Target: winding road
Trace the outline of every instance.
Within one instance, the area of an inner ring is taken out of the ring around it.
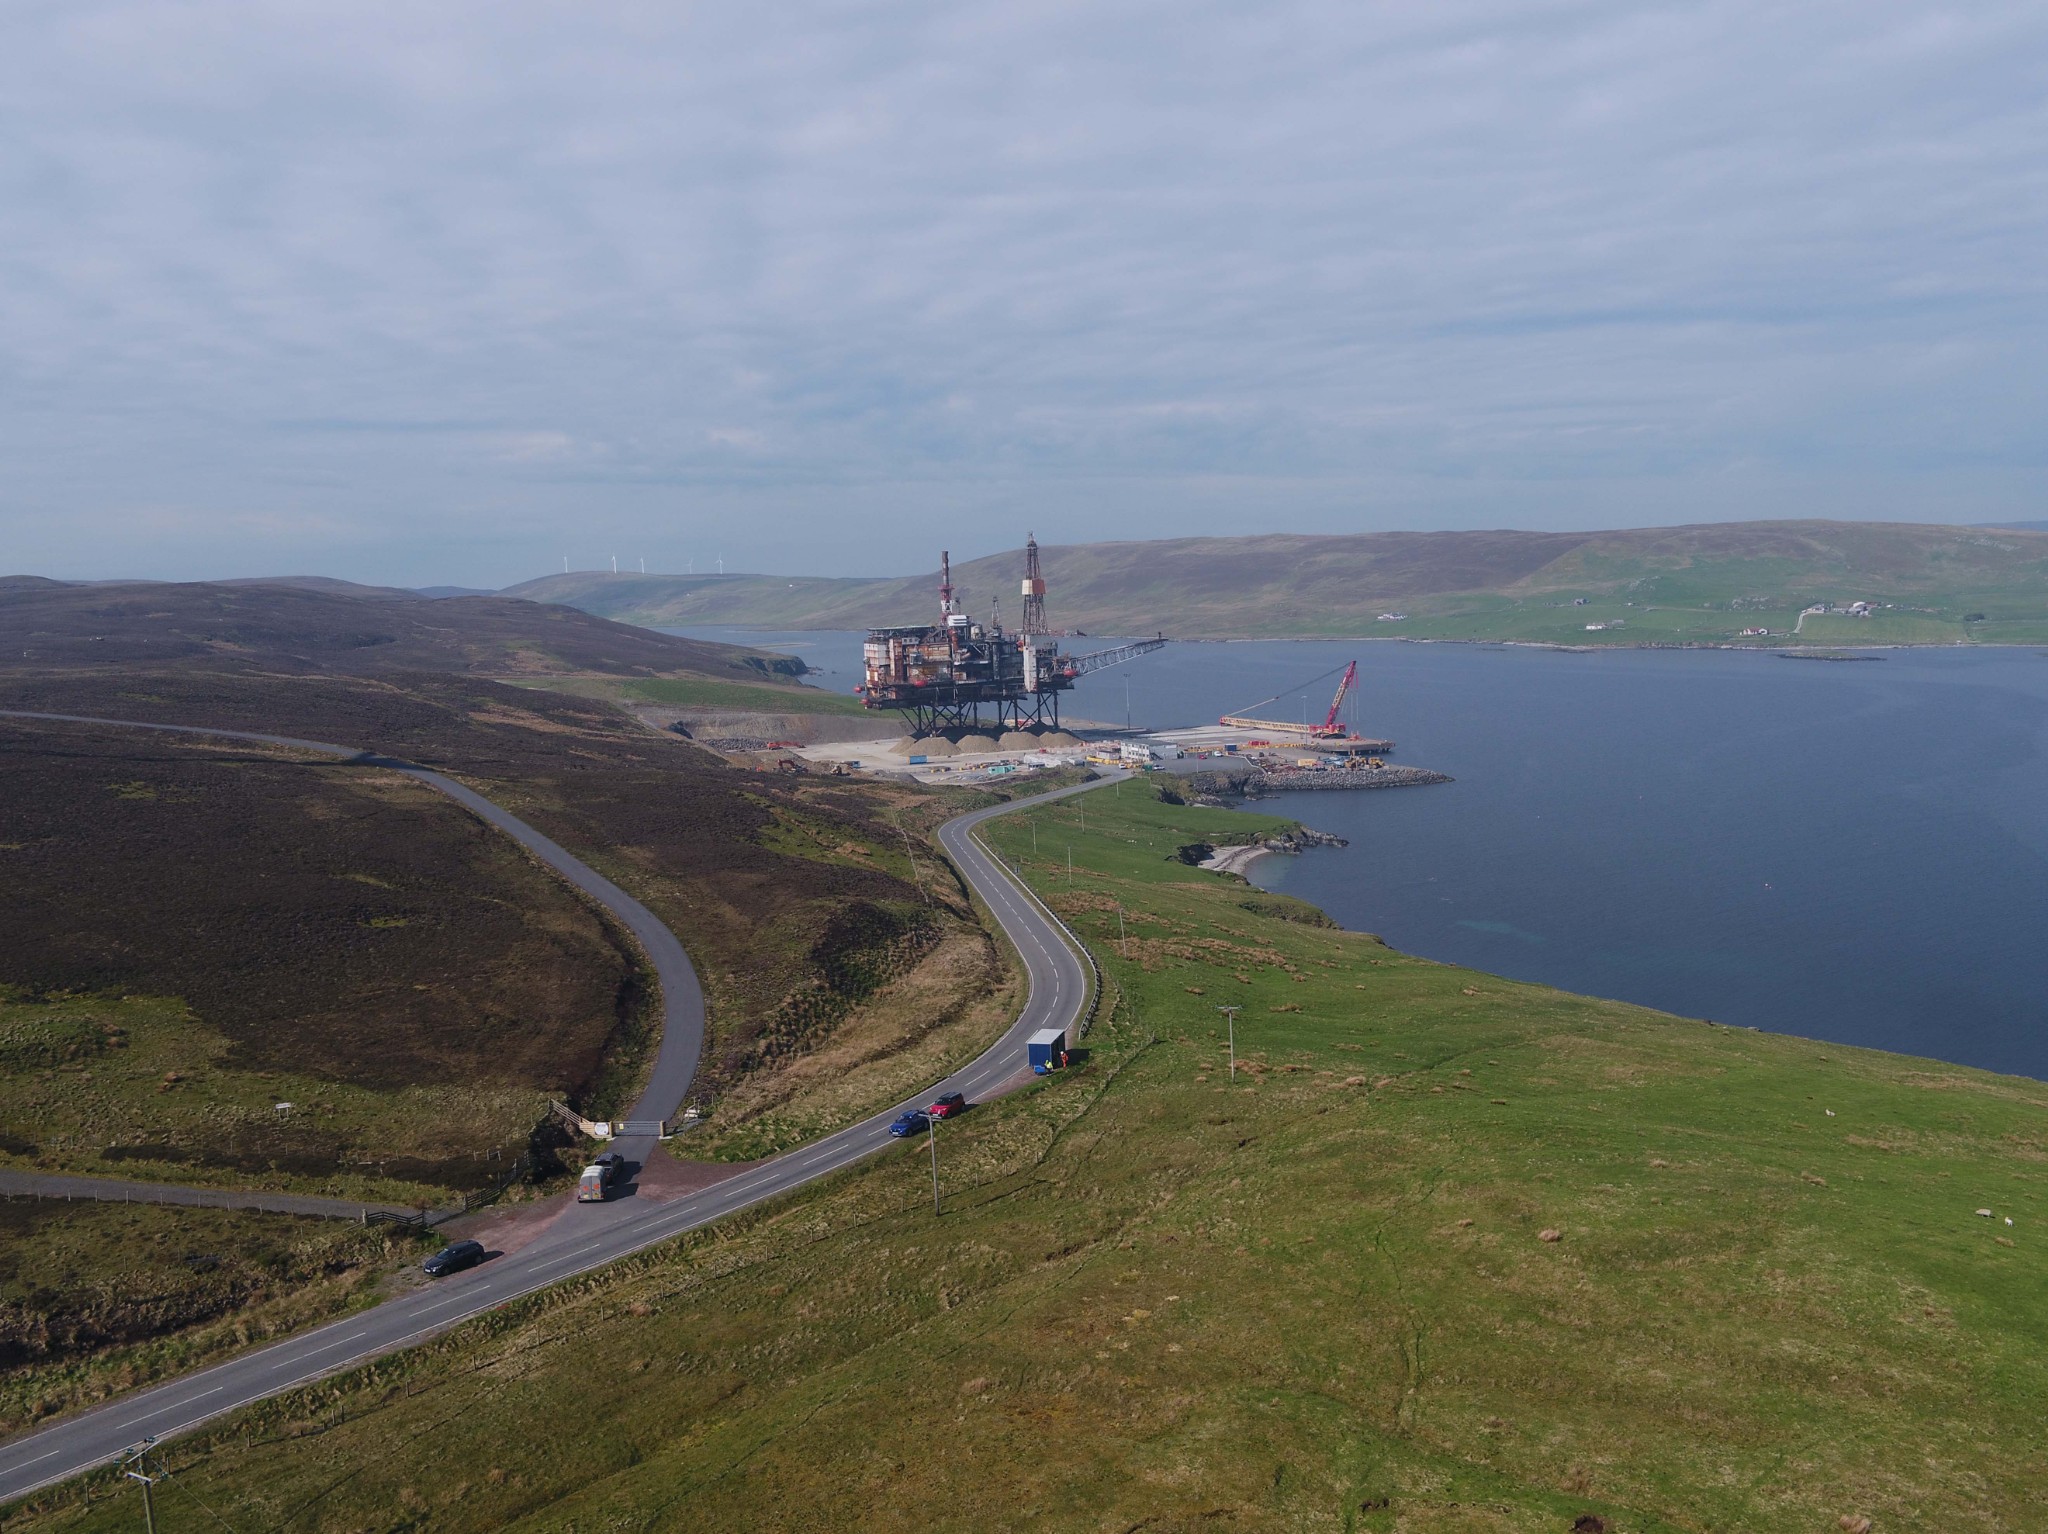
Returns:
[[[1013,944],[1028,974],[1028,998],[1017,1020],[978,1058],[917,1096],[696,1193],[656,1206],[627,1199],[601,1204],[571,1204],[540,1239],[508,1256],[312,1330],[135,1393],[0,1445],[0,1505],[103,1464],[147,1437],[166,1440],[235,1409],[448,1330],[462,1321],[816,1180],[893,1144],[887,1126],[900,1112],[952,1091],[980,1101],[1028,1078],[1024,1040],[1040,1027],[1074,1027],[1088,999],[1089,971],[1043,907],[1011,877],[973,832],[991,817],[1084,791],[1123,776],[1115,774],[1085,784],[970,812],[940,827],[941,844]],[[689,1088],[702,1046],[704,1019],[702,988],[679,941],[647,908],[554,843],[472,790],[438,773],[368,751],[281,735],[1,710],[0,718],[129,727],[250,741],[319,752],[355,764],[399,771],[433,787],[520,842],[558,874],[600,903],[638,938],[660,980],[665,1029],[647,1088],[629,1116],[636,1124],[671,1117]],[[615,1146],[631,1161],[644,1161],[656,1142],[648,1135],[620,1139]]]

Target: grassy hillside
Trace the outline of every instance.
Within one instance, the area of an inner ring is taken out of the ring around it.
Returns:
[[[647,678],[691,674],[745,685],[796,679],[803,667],[793,658],[732,646],[683,639],[611,622],[571,607],[545,606],[498,597],[424,598],[319,582],[72,585],[14,577],[0,583],[0,674],[103,673],[132,668],[364,675],[423,670],[509,677],[584,674]]]
[[[942,1130],[943,1216],[933,1217],[922,1144],[880,1158],[813,1191],[493,1315],[437,1343],[238,1416],[170,1450],[186,1488],[235,1527],[502,1529],[1017,1527],[1088,1530],[1711,1531],[1889,1529],[2027,1530],[2048,1490],[2037,1442],[2048,1386],[2039,1268],[2048,1087],[1922,1061],[1704,1025],[1407,958],[1366,937],[1315,925],[1310,909],[1168,860],[1174,848],[1279,823],[1163,803],[1139,782],[1033,814],[995,837],[1090,940],[1124,999],[1079,1067]],[[132,1497],[104,1475],[90,1508],[66,1492],[16,1520],[39,1531],[131,1528]],[[1240,1072],[1229,1075],[1216,1005],[1236,1004]]]
[[[630,1098],[652,1037],[638,958],[604,921],[498,834],[410,779],[283,751],[54,722],[0,721],[0,864],[13,898],[0,902],[0,1165],[431,1204],[494,1183],[525,1150],[551,1151],[544,1099],[561,1096],[600,1117]],[[884,1099],[993,1031],[1008,1000],[1001,956],[923,839],[937,800],[897,788],[744,773],[606,703],[442,670],[277,674],[289,634],[263,655],[202,650],[157,667],[113,665],[0,673],[0,707],[252,729],[362,744],[453,772],[601,868],[661,914],[699,962],[712,1029],[697,1093],[729,1155],[803,1135],[821,1117]],[[80,1215],[72,1225],[22,1231],[72,1278],[0,1292],[0,1334],[30,1339],[14,1363],[0,1356],[0,1413],[67,1408],[351,1301],[390,1254],[343,1254],[335,1285],[301,1274],[304,1303],[272,1305],[218,1284],[114,1280],[139,1256],[119,1222]],[[720,674],[550,677],[570,685],[709,689],[782,700],[788,692],[741,658]],[[143,1240],[173,1243],[218,1215],[167,1210]],[[546,637],[554,610],[504,601],[507,616]],[[668,642],[569,612],[570,625]]]
[[[671,735],[646,729],[604,703],[475,679],[410,675],[401,680],[230,675],[65,677],[0,681],[0,705],[266,730],[364,744],[455,774],[584,858],[648,904],[678,932],[696,960],[710,1001],[712,1031],[699,1081],[706,1105],[743,1079],[796,1058],[833,1033],[849,1015],[960,933],[987,944],[958,885],[935,885],[915,843],[938,802],[897,788],[738,771]],[[232,881],[222,842],[215,877]],[[368,910],[377,892],[365,885],[360,903]],[[214,809],[199,799],[176,813]],[[269,955],[251,950],[247,959],[261,968]],[[275,878],[264,889],[295,888]]]
[[[587,1095],[604,1076],[608,1054],[634,1033],[647,998],[631,943],[511,843],[426,787],[398,776],[224,743],[65,724],[0,719],[0,863],[11,897],[0,903],[0,1163],[148,1179],[294,1189],[401,1202],[443,1202],[521,1154],[550,1094]],[[137,706],[117,696],[100,701],[111,712]]]
[[[188,1370],[220,1354],[306,1326],[373,1299],[376,1282],[397,1259],[418,1257],[423,1239],[382,1227],[266,1213],[129,1204],[10,1199],[0,1203],[0,1432],[15,1433],[48,1416],[95,1403],[123,1389]]]
[[[1848,639],[1832,624],[1826,643],[2037,642],[2048,640],[2048,533],[1876,523],[1764,522],[1591,533],[1474,532],[1370,534],[1338,537],[1275,535],[1046,547],[1043,556],[1055,624],[1105,634],[1167,633],[1184,637],[1374,636],[1599,644],[1810,642],[1812,634],[1792,635],[1802,608],[1819,602],[1892,604],[1874,620],[1852,620]],[[551,575],[508,593],[568,604],[625,621],[650,624],[733,623],[778,627],[845,628],[917,620],[935,607],[936,572],[897,579],[864,581],[745,576]],[[1008,554],[955,567],[955,581],[970,609],[985,618],[998,594],[1013,611],[1022,556]],[[1743,628],[1769,628],[1769,638],[1740,639]]]

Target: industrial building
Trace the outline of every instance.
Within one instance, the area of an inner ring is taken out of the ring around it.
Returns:
[[[868,709],[899,709],[910,715],[913,736],[929,736],[948,729],[1003,732],[1059,727],[1060,698],[1083,675],[1156,650],[1166,643],[1161,637],[1083,656],[1062,654],[1057,637],[1046,630],[1045,587],[1035,537],[1027,537],[1022,585],[1023,615],[1021,631],[1008,634],[996,618],[984,626],[959,609],[951,580],[949,551],[942,553],[938,623],[877,628],[869,631],[864,646],[864,679],[858,691]]]

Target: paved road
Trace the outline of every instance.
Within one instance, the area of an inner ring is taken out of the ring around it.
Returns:
[[[0,1197],[25,1196],[57,1201],[74,1200],[241,1209],[355,1220],[373,1212],[410,1218],[419,1211],[402,1206],[322,1196],[240,1190],[66,1174],[0,1169]]]
[[[0,1504],[114,1458],[145,1436],[166,1439],[239,1407],[438,1333],[485,1311],[811,1182],[891,1145],[886,1126],[900,1112],[949,1091],[980,1101],[1028,1077],[1023,1041],[1039,1027],[1076,1025],[1086,1003],[1090,980],[1084,963],[1062,939],[1047,913],[1014,883],[971,834],[991,816],[1085,790],[1070,788],[961,816],[940,829],[941,841],[1018,951],[1027,971],[1030,992],[1020,1015],[999,1041],[968,1065],[931,1088],[846,1129],[783,1154],[695,1194],[661,1205],[621,1202],[570,1206],[542,1239],[518,1252],[349,1317],[146,1390],[0,1445]],[[485,801],[490,819],[580,869],[575,860]],[[313,742],[242,736],[344,754],[350,759],[385,765],[382,759]],[[616,889],[585,868],[581,871],[601,888]],[[441,787],[439,775],[404,768]],[[702,1033],[698,1030],[688,1043],[692,1062]]]

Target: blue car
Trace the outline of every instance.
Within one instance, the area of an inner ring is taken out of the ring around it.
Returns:
[[[896,1137],[907,1137],[924,1131],[928,1123],[928,1114],[919,1110],[910,1110],[899,1116],[889,1127],[889,1133]]]

